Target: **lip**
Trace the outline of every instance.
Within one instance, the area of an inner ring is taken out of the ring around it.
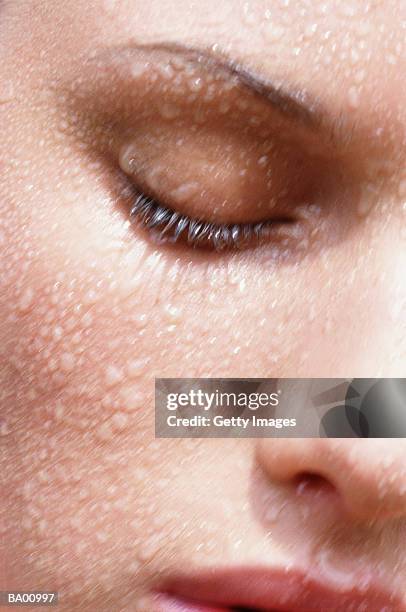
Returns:
[[[300,571],[273,570],[246,568],[214,569],[198,574],[177,576],[170,578],[161,586],[158,612],[224,612],[248,608],[250,612],[307,611],[359,612],[364,611],[406,612],[406,607],[397,597],[375,587],[360,589],[356,584],[351,588],[339,589]]]

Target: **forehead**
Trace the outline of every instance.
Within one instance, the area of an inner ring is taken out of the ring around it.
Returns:
[[[172,43],[198,47],[213,47],[225,52],[232,59],[249,65],[266,78],[287,82],[296,89],[302,88],[312,96],[321,99],[336,114],[344,105],[354,113],[369,113],[373,107],[384,117],[390,114],[403,124],[405,115],[403,100],[406,95],[405,79],[398,79],[406,70],[405,38],[406,26],[406,3],[402,0],[373,1],[351,0],[153,0],[146,2],[130,0],[93,0],[87,3],[76,0],[67,4],[59,0],[39,6],[31,0],[34,43],[44,48],[53,47],[53,62],[58,62],[64,70],[73,58],[97,54],[100,50],[135,44]]]

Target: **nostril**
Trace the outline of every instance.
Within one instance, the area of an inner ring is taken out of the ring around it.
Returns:
[[[324,494],[326,495],[337,494],[337,490],[334,484],[327,478],[320,474],[311,472],[301,472],[294,477],[294,485],[297,495],[316,494]]]

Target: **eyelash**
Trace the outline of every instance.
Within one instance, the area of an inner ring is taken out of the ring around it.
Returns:
[[[138,220],[147,230],[157,232],[156,236],[160,242],[167,242],[176,243],[184,239],[188,245],[194,248],[206,247],[219,251],[234,249],[239,250],[255,243],[257,244],[268,235],[270,227],[275,224],[275,221],[269,221],[253,223],[218,224],[191,217],[177,212],[164,205],[140,192],[130,211],[130,216]],[[283,219],[284,223],[290,220]]]

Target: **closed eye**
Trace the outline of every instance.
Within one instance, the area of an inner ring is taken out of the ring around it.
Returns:
[[[293,219],[288,217],[251,223],[215,223],[199,218],[194,218],[176,211],[141,193],[137,197],[131,209],[131,217],[152,233],[155,239],[159,242],[177,243],[182,242],[193,248],[205,248],[212,249],[217,251],[250,248],[258,245],[269,239],[272,233],[279,230],[282,224],[293,224]]]

